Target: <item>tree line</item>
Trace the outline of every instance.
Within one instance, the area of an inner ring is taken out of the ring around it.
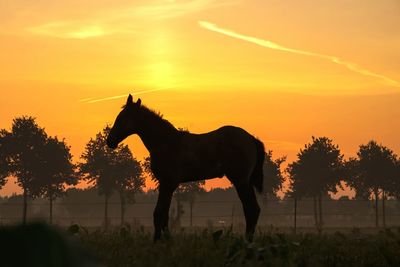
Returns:
[[[35,118],[28,116],[14,118],[10,130],[0,129],[0,190],[6,183],[8,178],[13,176],[23,192],[23,207],[22,222],[26,223],[28,200],[41,197],[49,200],[49,219],[52,223],[52,204],[54,200],[65,195],[66,189],[76,186],[80,180],[97,189],[98,194],[104,196],[104,227],[108,228],[108,202],[113,193],[118,194],[120,202],[121,225],[123,224],[127,204],[134,203],[134,194],[143,191],[146,175],[155,180],[150,169],[151,160],[148,156],[142,163],[135,158],[127,145],[121,144],[114,150],[108,148],[105,140],[111,128],[107,126],[88,141],[78,163],[73,163],[70,148],[64,139],[60,139],[56,136],[49,136],[44,129],[37,124]],[[373,140],[360,146],[356,157],[345,159],[338,146],[328,137],[312,137],[311,141],[300,150],[295,161],[290,163],[283,170],[284,157],[274,159],[272,151],[267,151],[264,164],[264,199],[277,198],[277,193],[282,190],[284,182],[288,181],[289,187],[284,197],[294,198],[294,215],[295,221],[298,202],[303,198],[311,198],[313,202],[315,224],[318,229],[323,228],[323,214],[322,199],[330,193],[334,194],[345,185],[355,191],[355,199],[375,199],[375,224],[379,226],[379,213],[378,200],[382,202],[382,221],[385,226],[385,199],[390,198],[398,198],[400,194],[400,161],[392,150]],[[182,202],[188,201],[190,209],[190,218],[192,218],[192,211],[196,196],[204,192],[204,181],[182,184],[175,192],[177,207],[175,222],[178,224],[183,213]]]
[[[375,225],[379,227],[379,198],[382,202],[382,217],[383,227],[386,223],[385,216],[385,200],[389,197],[398,199],[400,195],[400,162],[396,154],[389,148],[372,140],[365,144],[360,145],[356,157],[352,157],[345,159],[338,146],[330,139],[326,137],[312,137],[312,142],[304,146],[297,155],[297,160],[289,164],[286,170],[290,185],[287,194],[291,197],[295,199],[295,213],[296,211],[297,200],[305,197],[312,198],[314,203],[314,215],[316,227],[321,231],[323,224],[323,215],[322,198],[326,196],[330,193],[334,194],[345,185],[354,190],[356,199],[375,199]]]
[[[7,178],[12,176],[16,178],[16,182],[21,188],[23,192],[23,206],[22,223],[26,223],[28,199],[43,197],[49,199],[49,219],[52,223],[52,204],[54,200],[64,195],[67,188],[77,185],[80,180],[84,181],[98,189],[98,193],[104,196],[105,204],[105,227],[107,227],[108,217],[107,212],[109,199],[112,193],[118,192],[121,202],[121,220],[123,221],[126,202],[131,201],[134,193],[142,190],[144,183],[144,178],[141,164],[133,156],[127,145],[120,144],[115,151],[107,148],[105,141],[110,128],[106,127],[93,138],[89,140],[81,157],[81,161],[75,164],[73,163],[70,148],[64,139],[61,140],[57,137],[49,136],[43,128],[39,126],[34,117],[24,116],[22,117],[14,118],[10,132],[4,129],[0,130],[0,188],[5,185]]]

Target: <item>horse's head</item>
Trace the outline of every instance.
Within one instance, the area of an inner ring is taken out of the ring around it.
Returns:
[[[130,135],[137,133],[137,124],[134,119],[139,111],[141,104],[141,100],[139,99],[135,103],[132,97],[133,96],[129,95],[127,102],[122,111],[118,115],[110,132],[107,138],[107,145],[111,148],[116,148],[120,142]]]

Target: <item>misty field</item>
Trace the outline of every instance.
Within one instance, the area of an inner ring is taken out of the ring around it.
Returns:
[[[69,230],[101,263],[108,266],[262,266],[400,266],[400,229],[382,230],[372,234],[368,234],[356,229],[346,233],[337,232],[326,234],[318,234],[306,233],[297,235],[274,232],[258,233],[253,243],[249,243],[243,239],[242,235],[225,230],[198,230],[194,232],[187,232],[183,230],[171,233],[171,236],[156,243],[153,243],[151,232],[143,229],[135,230],[126,227],[106,232],[102,231],[88,231],[75,225]]]

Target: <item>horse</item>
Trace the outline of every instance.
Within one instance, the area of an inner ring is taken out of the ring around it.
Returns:
[[[246,238],[251,241],[255,232],[260,210],[254,189],[261,193],[263,189],[263,166],[265,154],[264,144],[259,140],[241,128],[232,126],[224,126],[211,132],[199,134],[190,133],[186,130],[179,130],[158,113],[141,104],[140,98],[135,102],[130,94],[126,103],[116,118],[107,138],[107,146],[114,150],[122,140],[133,134],[138,134],[150,154],[152,172],[159,184],[159,196],[153,213],[154,225],[154,241],[160,239],[162,234],[168,231],[169,210],[173,193],[180,183],[202,180],[226,176],[234,186],[241,201],[246,223]]]

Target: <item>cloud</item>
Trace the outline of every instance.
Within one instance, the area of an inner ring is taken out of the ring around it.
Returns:
[[[106,10],[100,11],[95,15],[89,18],[81,19],[75,19],[59,21],[53,21],[37,26],[27,28],[28,31],[35,34],[44,35],[58,38],[77,39],[84,39],[119,33],[132,33],[136,31],[138,26],[146,27],[148,21],[161,20],[175,18],[209,9],[216,8],[223,6],[232,5],[239,2],[236,0],[191,0],[181,1],[165,0],[163,1],[152,1],[145,4],[138,4],[116,8],[111,8]]]
[[[107,29],[102,26],[94,24],[82,24],[78,23],[58,22],[53,22],[55,23],[50,23],[27,29],[29,31],[36,34],[51,36],[59,38],[78,39],[83,39],[97,37],[113,33],[113,31]]]
[[[225,35],[231,37],[252,43],[256,44],[260,46],[276,50],[313,57],[317,57],[323,59],[328,60],[336,64],[341,65],[354,72],[362,75],[372,77],[377,79],[381,82],[387,85],[395,87],[400,87],[400,82],[392,79],[383,75],[379,74],[363,68],[355,63],[344,60],[334,56],[325,55],[308,51],[300,50],[295,49],[283,46],[279,44],[266,40],[261,39],[254,37],[241,34],[228,29],[222,28],[212,23],[205,21],[199,21],[198,23],[202,28]]]
[[[180,1],[175,1],[163,1],[152,4],[143,5],[138,7],[133,10],[135,15],[139,16],[156,18],[160,19],[176,17],[181,16],[208,9],[221,7],[222,6],[232,5],[238,3],[238,1],[226,0],[218,0],[220,1],[212,0],[202,0]]]

